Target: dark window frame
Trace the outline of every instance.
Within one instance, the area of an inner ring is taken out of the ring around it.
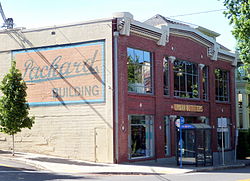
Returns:
[[[154,126],[154,117],[153,115],[139,114],[130,114],[132,115],[128,115],[129,125],[128,144],[129,150],[128,155],[130,160],[134,159],[149,158],[154,156],[155,154],[154,149],[155,145],[154,138],[155,131]]]
[[[202,76],[203,90],[202,89],[203,93],[203,99],[205,100],[209,100],[209,90],[208,92],[209,88],[209,67],[205,65],[202,70]]]
[[[164,57],[163,62],[163,87],[164,95],[165,95],[169,96],[170,94],[170,87],[169,72],[170,72],[169,69],[169,64],[168,57]]]
[[[200,85],[199,76],[198,64],[189,61],[181,60],[178,59],[174,61],[173,71],[174,75],[174,96],[177,97],[181,98],[198,99],[200,98],[200,93],[199,89]]]
[[[153,94],[153,84],[154,86],[153,79],[153,56],[152,52],[147,51],[129,47],[127,49],[127,65],[128,85],[128,92],[134,93],[145,94]]]
[[[216,70],[215,68],[215,97],[216,101],[223,102],[230,102],[230,96],[229,92],[230,88],[230,81],[229,74],[230,76],[230,71],[217,68]]]

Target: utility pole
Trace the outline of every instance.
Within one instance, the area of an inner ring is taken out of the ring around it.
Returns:
[[[14,26],[13,19],[11,18],[6,18],[6,17],[3,10],[1,3],[0,4],[0,11],[2,18],[4,22],[4,23],[2,27],[4,27],[8,29],[13,29],[13,24]]]

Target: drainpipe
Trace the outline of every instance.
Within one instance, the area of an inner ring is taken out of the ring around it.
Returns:
[[[114,95],[115,101],[115,134],[115,155],[116,163],[119,163],[119,137],[118,133],[119,127],[118,122],[119,124],[118,107],[118,41],[119,33],[120,32],[116,31],[113,33],[114,39],[114,91],[115,97]]]

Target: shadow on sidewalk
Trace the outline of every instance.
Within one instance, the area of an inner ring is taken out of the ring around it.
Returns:
[[[72,180],[93,179],[93,177],[77,176],[72,175],[58,174],[46,172],[42,172],[40,171],[27,169],[19,168],[13,168],[2,166],[0,166],[0,172],[1,172],[0,176],[0,180],[16,180],[35,181],[33,180],[40,181],[59,180]]]
[[[6,151],[0,150],[0,154],[11,154],[11,152],[10,151]]]
[[[35,158],[28,158],[28,159],[36,161],[45,162],[55,163],[66,164],[74,165],[83,166],[100,166],[107,167],[108,165],[92,163],[80,162],[66,159],[60,158],[50,158],[42,157],[39,157]]]

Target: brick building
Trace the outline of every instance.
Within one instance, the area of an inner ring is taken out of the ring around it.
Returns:
[[[0,34],[1,46],[0,44],[1,77],[6,73],[12,58],[16,59],[18,67],[22,72],[28,87],[28,101],[31,107],[31,114],[36,116],[35,126],[30,130],[25,130],[17,136],[17,149],[24,151],[35,152],[66,157],[99,162],[113,162],[117,163],[150,160],[164,160],[175,158],[180,150],[180,137],[178,127],[176,127],[176,120],[184,119],[186,127],[182,137],[183,160],[194,162],[199,157],[203,157],[202,164],[209,162],[213,164],[220,164],[222,158],[221,150],[225,152],[223,159],[226,163],[234,158],[235,116],[235,83],[234,79],[235,55],[226,48],[216,42],[217,33],[202,27],[194,27],[184,23],[174,21],[158,15],[144,22],[135,21],[130,13],[115,13],[111,18],[58,26],[26,30],[2,30]],[[0,143],[0,149],[9,149],[11,144],[8,136],[1,134]]]

